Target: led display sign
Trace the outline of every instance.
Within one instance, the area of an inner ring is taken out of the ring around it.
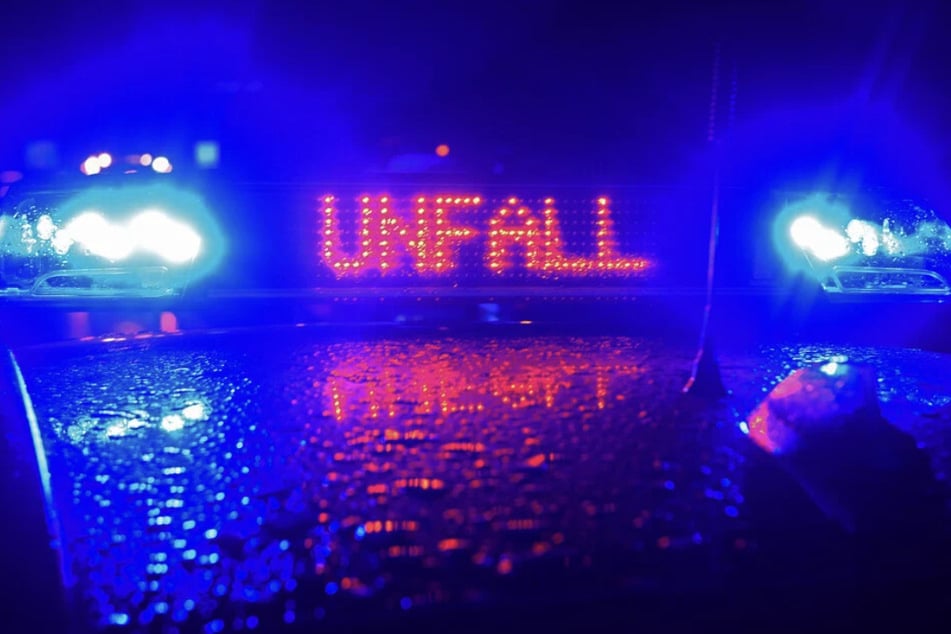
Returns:
[[[568,236],[559,219],[558,205],[553,198],[542,198],[530,203],[514,197],[492,200],[476,194],[416,195],[400,200],[388,195],[364,195],[356,197],[352,203],[333,195],[322,196],[318,212],[318,260],[338,279],[394,276],[433,279],[450,278],[463,272],[489,278],[504,279],[518,273],[544,278],[607,277],[624,278],[642,274],[652,266],[647,257],[622,252],[609,198],[602,196],[591,200],[585,245],[576,235]]]

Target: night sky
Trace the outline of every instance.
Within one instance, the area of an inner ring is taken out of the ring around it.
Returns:
[[[501,177],[530,182],[668,183],[697,171],[707,146],[714,50],[721,46],[717,135],[730,149],[735,180],[794,179],[900,186],[941,198],[951,163],[951,73],[946,14],[940,3],[756,2],[611,2],[550,1],[492,2],[316,2],[19,4],[6,18],[0,51],[4,64],[0,111],[5,137],[0,156],[4,168],[17,168],[28,142],[50,138],[60,147],[61,161],[72,164],[89,152],[115,148],[125,152],[153,146],[173,154],[206,137],[221,141],[223,165],[263,178],[373,178],[399,168],[447,171],[469,181]],[[435,161],[433,149],[442,142],[453,149],[447,161]]]

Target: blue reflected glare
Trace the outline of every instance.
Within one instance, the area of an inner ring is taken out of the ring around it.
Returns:
[[[55,494],[63,518],[67,560],[92,621],[108,626],[114,614],[128,614],[129,622],[201,630],[217,621],[274,628],[291,620],[304,627],[350,604],[396,610],[494,597],[502,577],[517,585],[539,567],[566,593],[577,571],[606,564],[597,553],[610,552],[610,564],[643,565],[645,559],[663,562],[664,580],[645,570],[652,583],[695,583],[713,548],[733,548],[722,536],[742,534],[744,453],[753,445],[730,423],[736,413],[689,409],[676,398],[692,350],[678,355],[647,341],[624,338],[575,338],[314,342],[300,334],[264,341],[234,337],[116,342],[108,355],[84,349],[43,354],[23,360],[49,454]],[[918,353],[776,347],[726,364],[737,409],[748,411],[792,368],[840,358],[879,364],[883,413],[908,426],[908,410],[951,400],[951,386],[920,378],[950,376],[947,357]],[[951,444],[931,428],[918,430],[935,447]]]

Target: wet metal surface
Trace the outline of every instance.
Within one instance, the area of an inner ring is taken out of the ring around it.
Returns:
[[[722,355],[723,376],[733,395],[719,407],[704,406],[679,395],[693,351],[629,337],[413,338],[347,340],[300,328],[284,332],[124,341],[24,352],[19,356],[46,441],[65,540],[65,563],[86,618],[99,626],[219,632],[313,623],[351,613],[397,614],[440,606],[477,605],[716,587],[750,548],[744,521],[743,466],[754,448],[737,425],[773,386],[797,367],[841,356],[876,367],[884,415],[926,447],[941,478],[948,472],[951,435],[943,409],[951,402],[951,357],[918,351],[855,349],[827,346],[780,346]]]

